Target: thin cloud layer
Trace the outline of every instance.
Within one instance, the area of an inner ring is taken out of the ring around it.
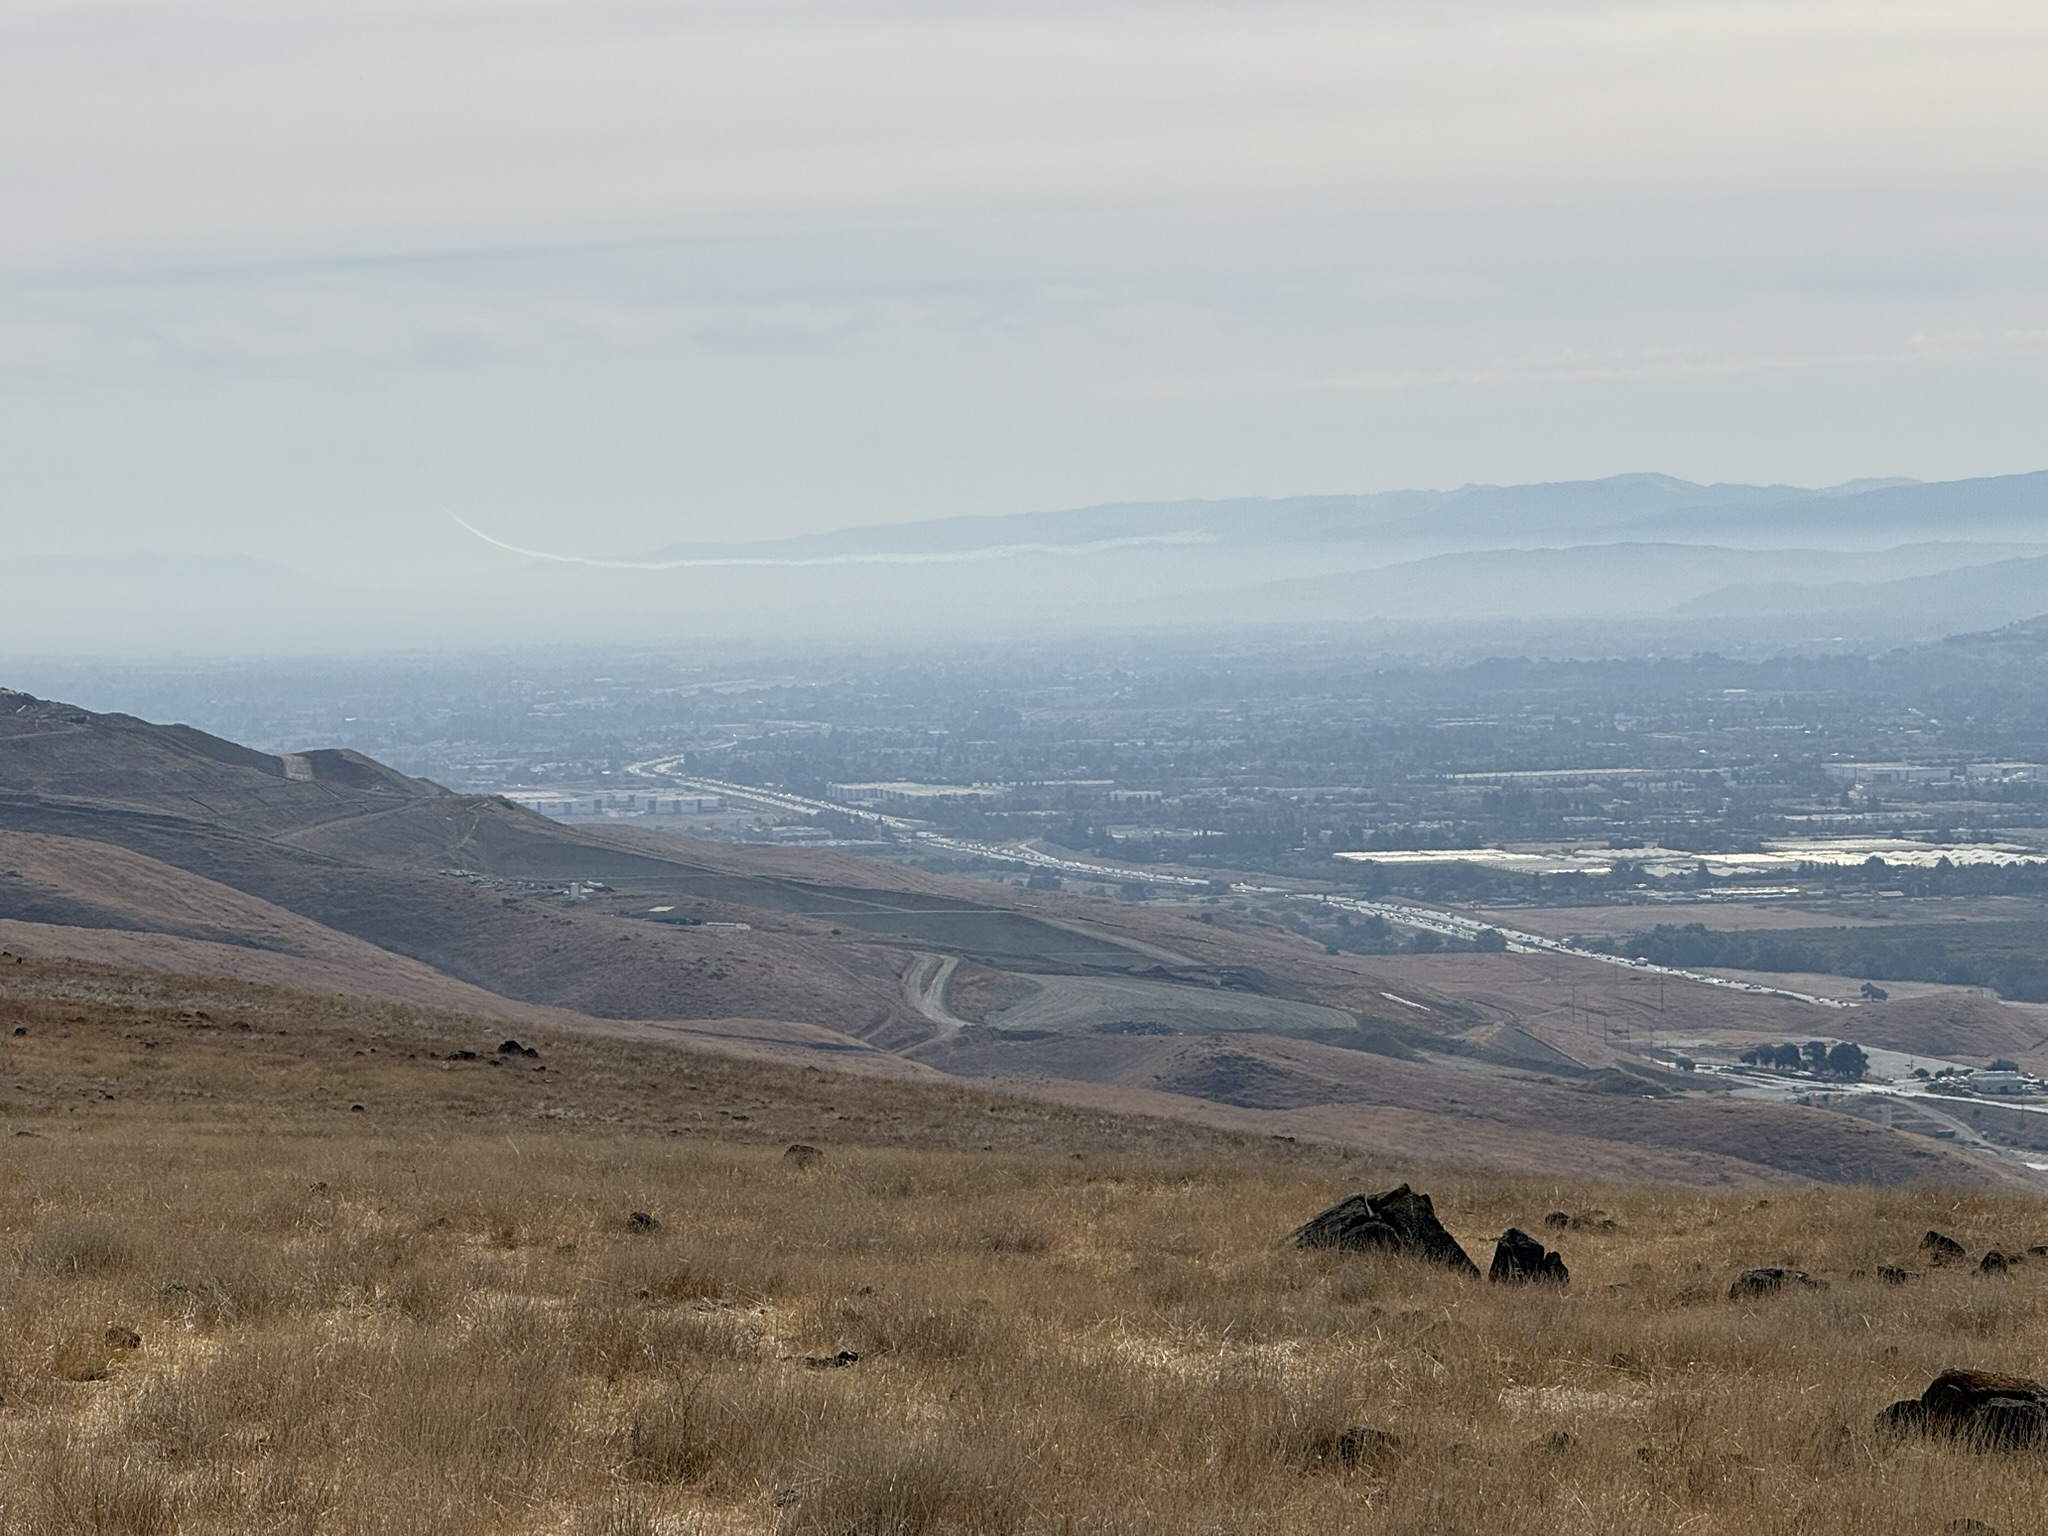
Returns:
[[[0,4],[1,515],[23,550],[211,548],[377,572],[363,539],[409,541],[415,560],[459,568],[473,546],[446,522],[450,505],[491,504],[519,545],[623,553],[683,540],[760,537],[861,522],[1140,497],[1348,490],[1665,469],[1692,477],[1829,481],[1878,472],[1946,476],[2037,467],[2025,400],[2048,377],[2048,13],[2028,4],[707,5],[438,3],[274,6]]]

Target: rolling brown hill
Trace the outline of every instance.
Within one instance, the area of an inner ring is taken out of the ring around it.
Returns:
[[[670,1019],[777,1016],[869,1032],[917,1028],[895,982],[903,961],[890,945],[832,945],[826,926],[792,918],[740,940],[728,931],[641,921],[545,895],[572,880],[652,879],[671,889],[722,877],[574,833],[498,799],[457,795],[345,752],[269,757],[179,726],[163,727],[15,695],[0,695],[0,830],[42,839],[37,878],[0,876],[0,919],[216,939],[280,953],[311,953],[315,927],[509,999],[611,1018]],[[243,898],[229,913],[223,892]]]
[[[1691,990],[1672,997],[1608,968],[1548,955],[1340,956],[1250,915],[1169,902],[1124,903],[966,882],[833,854],[708,844],[658,834],[573,830],[495,798],[460,795],[345,751],[269,756],[190,730],[0,693],[0,947],[27,954],[322,991],[647,1039],[685,1040],[746,1056],[995,1080],[1036,1098],[1200,1119],[1235,1130],[1490,1162],[1699,1183],[1806,1180],[1884,1183],[2022,1176],[1972,1152],[1836,1114],[1756,1102],[1657,1079],[1644,1056],[1660,1031],[1701,1028],[1769,1035],[1818,1032],[1804,1004]],[[1972,1045],[2008,1040],[2021,1027],[1992,1004],[1956,1020],[1912,1004],[1916,1038],[1964,1029]]]

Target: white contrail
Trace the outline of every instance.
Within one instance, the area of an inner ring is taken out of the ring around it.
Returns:
[[[1195,531],[1127,536],[1074,544],[1021,543],[952,551],[883,553],[851,553],[800,558],[759,556],[710,556],[657,561],[604,559],[534,550],[496,538],[451,513],[450,518],[474,537],[494,547],[532,559],[597,568],[652,571],[683,569],[746,567],[799,568],[862,564],[907,565],[981,562],[1029,555],[1082,556],[1111,550],[1148,546],[1183,546],[1216,543],[1216,535]]]

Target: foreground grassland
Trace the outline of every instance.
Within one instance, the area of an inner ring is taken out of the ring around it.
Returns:
[[[1947,1366],[2048,1371],[2048,1259],[1993,1280],[1951,1269],[1889,1287],[1870,1277],[1937,1225],[1978,1251],[2048,1239],[2048,1208],[2021,1196],[1935,1191],[1661,1191],[1484,1178],[1044,1106],[938,1085],[873,1082],[585,1038],[542,1039],[539,1057],[489,1068],[491,1026],[251,990],[196,989],[57,968],[0,977],[6,1134],[0,1153],[0,1531],[11,1533],[782,1533],[786,1536],[1216,1532],[1939,1532],[1974,1519],[2009,1535],[2040,1527],[2048,1459],[1884,1439],[1870,1418]],[[1407,1261],[1294,1251],[1286,1231],[1337,1196],[1415,1178],[1483,1266],[1500,1229],[1599,1206],[1615,1224],[1552,1235],[1574,1270],[1568,1292],[1493,1287]],[[1795,1264],[1829,1280],[1828,1290],[1731,1304],[1728,1280],[1753,1264]],[[799,1136],[827,1153],[807,1172],[781,1154]]]

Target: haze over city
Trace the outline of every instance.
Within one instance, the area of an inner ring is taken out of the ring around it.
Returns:
[[[1181,1536],[2010,1536],[2039,1529],[2048,1404],[2048,15],[2039,3],[878,0],[0,0],[0,1536]]]

